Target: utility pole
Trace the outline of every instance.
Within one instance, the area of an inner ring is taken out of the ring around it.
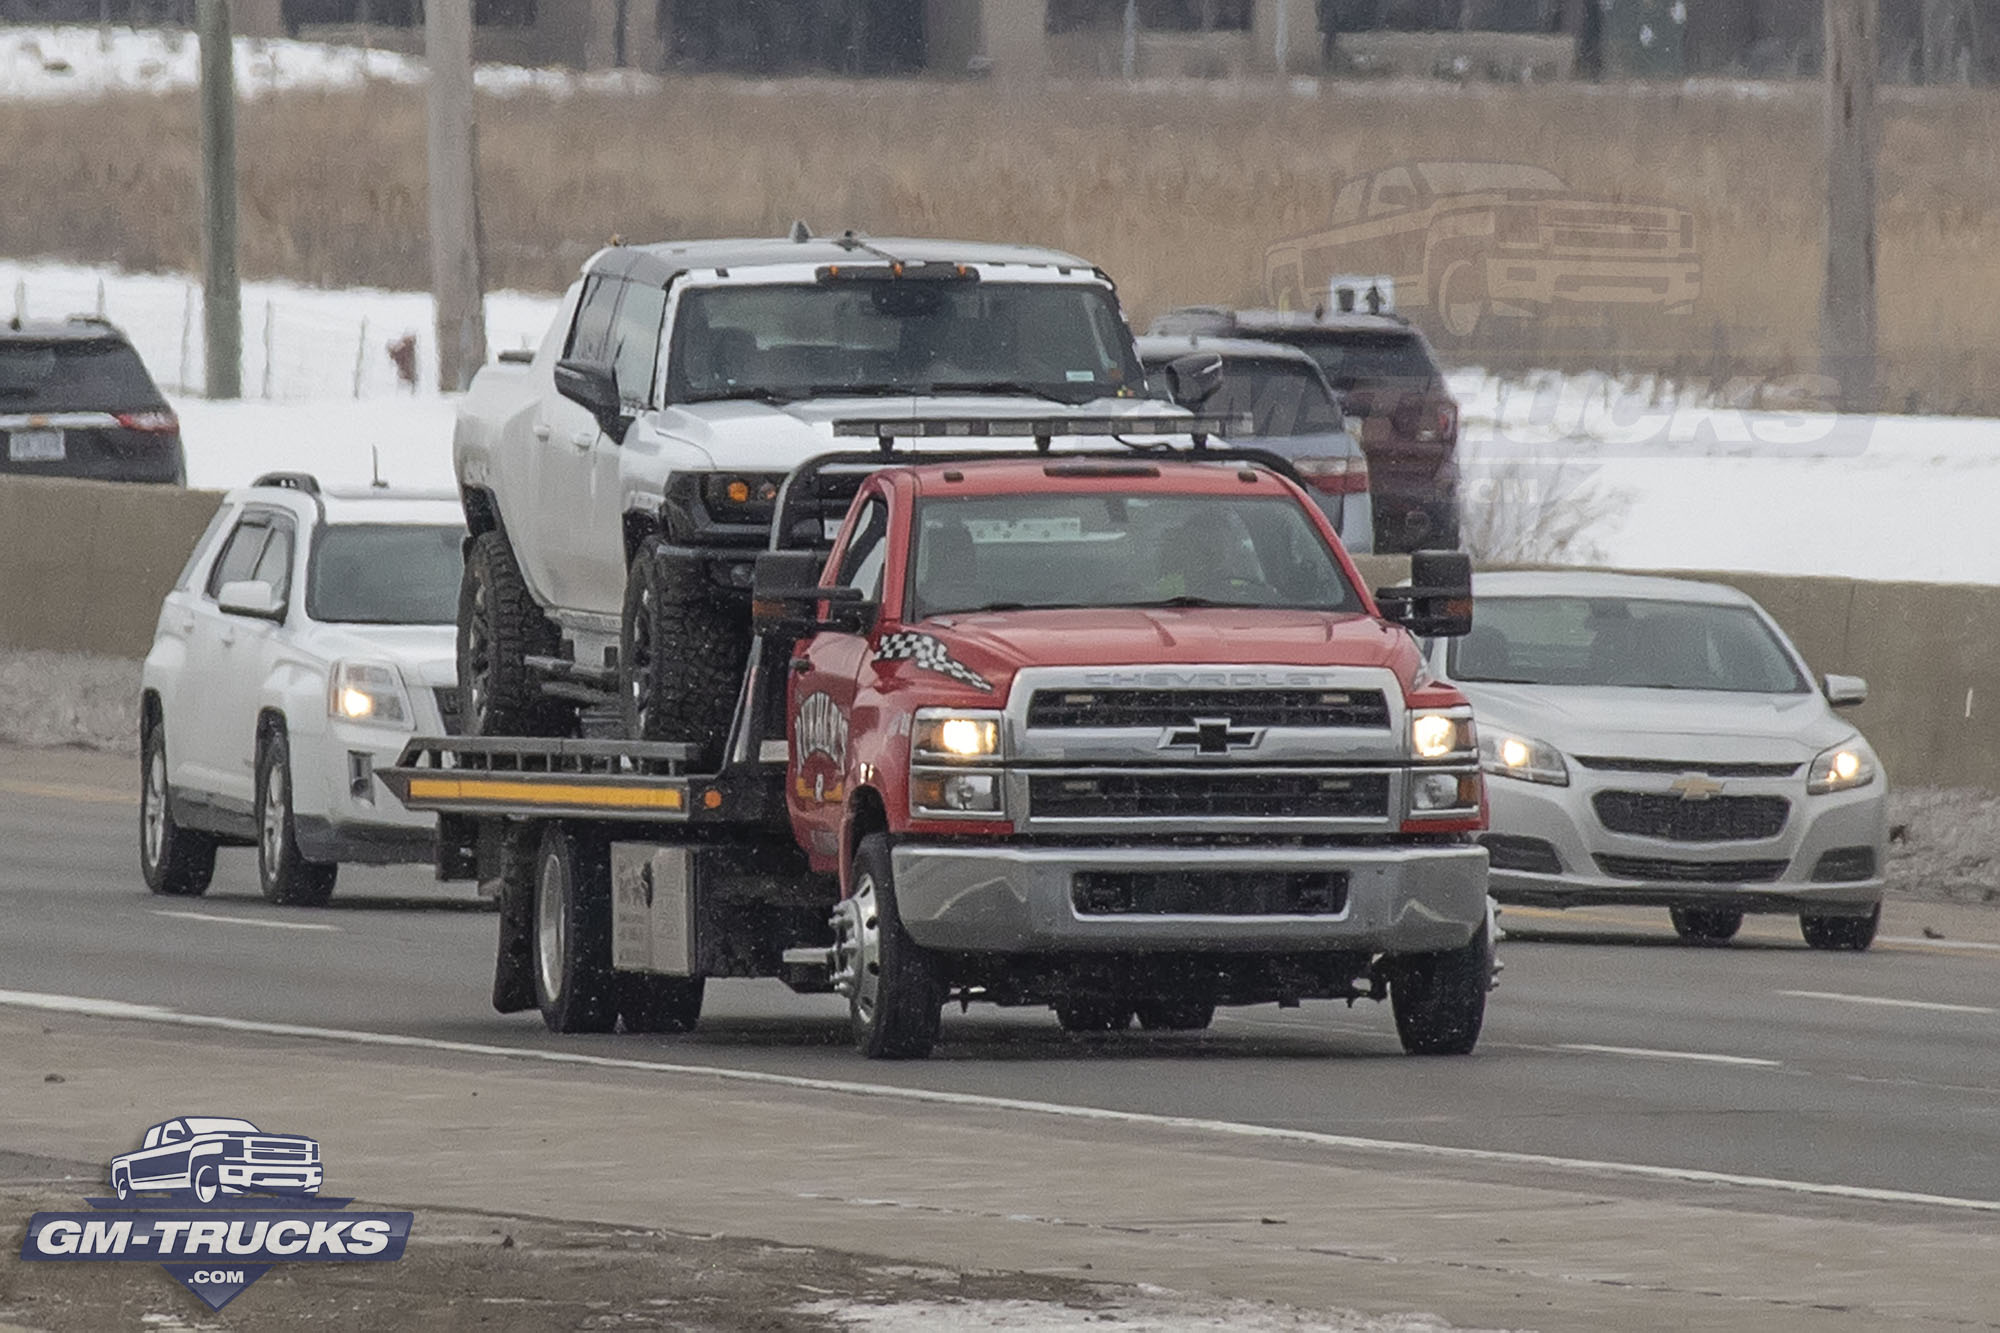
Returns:
[[[1837,383],[1841,411],[1870,411],[1875,405],[1877,337],[1876,206],[1878,13],[1877,0],[1823,0],[1826,95],[1826,160],[1828,192],[1824,279],[1821,308],[1821,372]]]
[[[432,284],[436,313],[439,388],[446,392],[463,391],[486,358],[478,199],[472,51],[473,21],[471,0],[427,0],[424,6],[426,55],[428,64],[428,162]]]
[[[233,41],[228,0],[197,0],[197,22],[199,47],[203,210],[205,388],[210,399],[234,399],[241,396],[241,297],[238,264],[238,222],[234,112]]]

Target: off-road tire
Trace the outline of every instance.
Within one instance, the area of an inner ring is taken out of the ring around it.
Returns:
[[[1814,950],[1858,952],[1867,951],[1874,941],[1880,924],[1881,907],[1878,902],[1871,913],[1865,916],[1801,915],[1801,932],[1808,945]]]
[[[1059,1024],[1065,1032],[1078,1033],[1121,1032],[1129,1027],[1133,1018],[1133,1005],[1127,1002],[1109,1000],[1096,997],[1087,997],[1058,1001],[1054,1005]]]
[[[609,844],[601,837],[579,834],[552,822],[544,832],[536,865],[535,900],[535,986],[537,1003],[549,1031],[564,1034],[612,1031],[617,1018],[616,979],[611,969],[611,918]]]
[[[1200,1031],[1211,1026],[1216,1008],[1213,1000],[1184,996],[1143,1001],[1136,1005],[1136,1014],[1141,1027],[1148,1031]]]
[[[1466,945],[1455,949],[1403,959],[1390,979],[1391,1003],[1400,1040],[1408,1055],[1469,1055],[1477,1045],[1493,975],[1493,948],[1487,925],[1482,922]]]
[[[260,887],[266,900],[278,906],[323,907],[331,897],[336,884],[338,865],[307,860],[299,850],[292,796],[293,790],[287,734],[280,728],[269,730],[258,744],[256,768],[256,816],[259,833],[257,850]]]
[[[692,1031],[698,1023],[704,997],[705,983],[703,978],[640,974],[622,974],[617,977],[619,1018],[627,1033],[676,1034]]]
[[[142,753],[141,776],[140,859],[142,874],[150,891],[156,895],[194,897],[205,893],[212,881],[218,842],[213,835],[180,827],[174,818],[166,757],[164,720],[147,727]]]
[[[872,1006],[865,1002],[859,981],[850,997],[850,1021],[857,1048],[868,1059],[924,1059],[931,1053],[939,1034],[944,993],[939,958],[916,943],[903,928],[895,899],[892,860],[886,835],[876,833],[863,838],[853,859],[853,899],[862,900],[872,895],[872,927],[880,944],[875,966],[875,997]]]
[[[706,582],[697,563],[662,558],[659,538],[647,538],[630,566],[621,624],[619,687],[625,735],[633,740],[678,742],[693,745],[696,768],[713,768],[720,760],[741,688],[751,637],[747,605],[724,598]]]
[[[469,736],[557,736],[569,731],[573,713],[558,701],[544,698],[525,658],[557,654],[560,634],[530,596],[506,537],[496,529],[475,536],[467,551],[458,607],[456,644],[460,729]]]
[[[1726,909],[1693,907],[1671,907],[1670,917],[1677,934],[1682,940],[1692,944],[1714,945],[1725,943],[1738,933],[1744,917],[1744,912]]]

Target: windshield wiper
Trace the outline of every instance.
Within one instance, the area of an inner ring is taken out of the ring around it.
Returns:
[[[1134,609],[1173,608],[1246,608],[1259,606],[1259,604],[1218,600],[1190,595],[1180,595],[1174,597],[1151,601],[1127,603],[1127,607]]]
[[[836,383],[817,383],[806,387],[805,396],[814,397],[837,396],[905,396],[918,395],[927,392],[926,387],[918,384],[881,382],[877,383],[861,383],[840,382]]]
[[[957,382],[941,382],[928,386],[927,392],[933,395],[959,393],[971,395],[1006,394],[1033,397],[1069,406],[1078,406],[1099,396],[1093,385],[1089,395],[1082,397],[1059,393],[1050,388],[1021,381],[999,380]]]
[[[931,615],[963,615],[993,612],[1064,609],[1082,609],[1086,604],[1070,603],[1027,603],[1019,601],[994,601],[975,606],[930,612]]]
[[[796,401],[799,395],[795,392],[763,386],[750,386],[746,385],[686,394],[679,401],[687,404],[726,401],[756,401],[776,405],[784,405]]]

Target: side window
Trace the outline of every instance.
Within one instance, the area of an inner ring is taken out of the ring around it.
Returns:
[[[666,300],[665,289],[630,283],[618,308],[611,335],[612,342],[610,355],[622,403],[642,408],[652,406],[654,379]]]
[[[602,363],[608,360],[610,337],[615,311],[623,281],[613,277],[592,274],[587,280],[563,358]]]
[[[213,599],[224,585],[252,578],[270,530],[270,517],[266,514],[252,514],[244,517],[229,537],[222,552],[213,565],[205,587],[206,596]]]
[[[197,568],[203,559],[214,550],[216,541],[234,512],[230,506],[224,505],[219,507],[193,548],[173,586],[178,590],[184,590],[190,587],[195,576]]]
[[[288,599],[294,541],[293,531],[290,524],[280,521],[272,525],[270,535],[250,577],[254,580],[268,583],[281,599]]]
[[[1375,216],[1397,213],[1413,208],[1417,202],[1417,192],[1410,173],[1400,167],[1383,171],[1375,177],[1370,213]]]
[[[857,517],[853,537],[843,554],[835,579],[836,584],[860,589],[867,601],[879,603],[882,595],[887,546],[887,506],[881,499],[870,499]]]
[[[161,1143],[167,1143],[178,1142],[188,1137],[188,1131],[181,1122],[175,1121],[161,1127]]]

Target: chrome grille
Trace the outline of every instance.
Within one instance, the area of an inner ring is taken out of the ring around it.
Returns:
[[[1076,688],[1035,690],[1030,700],[1026,724],[1031,728],[1185,727],[1199,717],[1227,718],[1234,727],[1368,728],[1387,729],[1390,724],[1388,705],[1380,689],[1204,689]]]
[[[1753,860],[1702,862],[1670,859],[1599,855],[1595,858],[1603,874],[1616,878],[1656,882],[1741,884],[1770,883],[1779,879],[1789,864],[1786,860]]]
[[[1754,762],[1657,760],[1608,756],[1579,756],[1573,756],[1580,766],[1597,771],[1678,775],[1693,772],[1719,778],[1783,778],[1795,775],[1801,766],[1799,762]]]
[[[1766,839],[1776,836],[1784,827],[1791,807],[1788,798],[1768,795],[1711,797],[1705,800],[1688,800],[1672,793],[1609,791],[1596,793],[1592,803],[1601,824],[1611,832],[1678,842],[1715,842]]]

